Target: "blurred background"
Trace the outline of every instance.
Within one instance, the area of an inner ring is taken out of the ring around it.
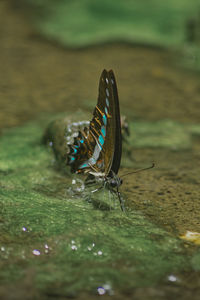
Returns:
[[[199,55],[200,33],[200,6],[196,0],[170,0],[165,2],[158,0],[132,0],[120,1],[104,0],[100,1],[86,0],[75,1],[67,0],[54,1],[38,0],[21,0],[17,1],[7,0],[0,2],[0,19],[1,25],[0,38],[1,84],[0,93],[0,128],[14,126],[36,117],[41,113],[48,113],[73,110],[78,107],[91,110],[96,99],[99,76],[103,68],[112,68],[116,74],[118,85],[122,112],[130,115],[130,104],[132,109],[131,116],[148,119],[176,118],[177,120],[186,121],[192,119],[197,120],[199,116],[196,107],[199,97],[199,89],[198,78],[187,72],[198,72],[200,65]]]

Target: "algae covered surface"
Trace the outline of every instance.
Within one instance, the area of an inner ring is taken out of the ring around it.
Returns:
[[[114,210],[109,206],[93,205],[92,201],[88,202],[83,198],[84,191],[77,193],[71,193],[72,178],[69,172],[61,172],[56,166],[52,152],[47,150],[41,141],[44,129],[40,122],[34,122],[19,128],[10,130],[1,137],[0,163],[1,181],[1,233],[0,237],[1,249],[0,253],[1,257],[0,278],[5,287],[10,286],[14,289],[19,283],[24,286],[29,285],[32,295],[39,295],[44,298],[49,296],[70,297],[78,297],[83,293],[88,293],[94,295],[104,293],[108,295],[127,295],[134,290],[142,287],[146,288],[159,285],[164,286],[172,285],[179,281],[179,289],[182,284],[178,275],[191,269],[199,270],[199,257],[197,252],[191,259],[183,242],[177,237],[157,226],[140,212],[131,208],[132,197],[126,196],[127,214],[122,213],[116,205]],[[94,197],[102,199],[109,192],[105,191]],[[1,296],[4,297],[5,290],[1,289]]]

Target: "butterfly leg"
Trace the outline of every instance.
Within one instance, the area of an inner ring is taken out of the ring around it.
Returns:
[[[124,199],[122,197],[120,192],[119,191],[118,187],[117,186],[117,191],[116,191],[120,204],[121,210],[124,212],[126,212],[124,204]]]
[[[90,186],[94,185],[95,183],[96,185],[96,179],[94,175],[90,174],[89,175],[86,179],[85,181],[85,185]],[[104,185],[100,186],[100,187],[93,190],[90,192],[93,193],[98,192],[100,190],[105,186]]]
[[[94,176],[91,174],[89,174],[85,181],[85,185],[92,185],[96,183],[95,176]]]
[[[93,193],[97,192],[103,188],[103,186],[102,186],[90,192]]]

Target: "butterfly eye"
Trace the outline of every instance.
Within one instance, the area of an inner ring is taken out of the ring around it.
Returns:
[[[110,186],[112,187],[116,187],[117,185],[117,183],[115,179],[112,179],[110,182]]]
[[[122,179],[118,177],[116,178],[112,178],[110,182],[110,184],[112,187],[116,187],[121,185],[123,181],[122,180]]]
[[[111,186],[114,187],[118,187],[122,184],[122,180],[118,177],[117,178],[113,178],[110,183]]]

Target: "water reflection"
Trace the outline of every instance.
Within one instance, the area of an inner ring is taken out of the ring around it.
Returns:
[[[169,275],[168,278],[169,281],[172,282],[177,282],[178,280],[176,276],[174,275]]]
[[[107,293],[109,295],[114,295],[114,292],[110,284],[107,283],[103,285],[98,287],[97,290],[97,292],[99,295],[103,295]]]
[[[39,255],[41,254],[39,250],[35,249],[32,251],[33,255],[37,256],[41,256]]]

